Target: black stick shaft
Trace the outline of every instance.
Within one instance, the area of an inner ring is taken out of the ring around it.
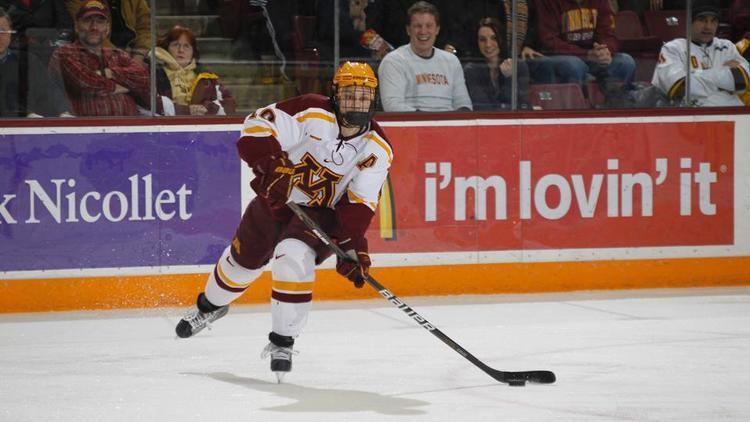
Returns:
[[[496,370],[488,366],[454,341],[376,280],[368,274],[365,281],[387,300],[400,309],[420,325],[473,364],[498,381],[511,383],[528,381],[539,383],[551,383],[555,381],[555,375],[549,371],[531,371],[509,372]],[[308,227],[315,235],[341,259],[355,261],[334,242],[330,238],[315,221],[311,219],[299,205],[289,201],[288,206]]]

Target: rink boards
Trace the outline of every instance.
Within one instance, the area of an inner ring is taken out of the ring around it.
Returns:
[[[600,289],[750,285],[750,115],[708,115],[698,116],[626,117],[546,119],[478,119],[382,122],[395,156],[389,182],[384,188],[378,213],[368,234],[374,264],[373,275],[399,296],[560,291]],[[227,242],[252,194],[248,184],[251,174],[237,157],[235,143],[240,124],[157,126],[137,123],[119,126],[6,128],[0,134],[0,312],[171,306],[191,303]],[[319,300],[375,297],[370,289],[355,290],[332,270],[333,260],[326,261],[318,273],[314,296]],[[240,300],[244,302],[266,302],[270,293],[270,277],[266,272]]]

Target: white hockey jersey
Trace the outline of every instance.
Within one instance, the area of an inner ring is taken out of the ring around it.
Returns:
[[[380,191],[387,177],[393,157],[393,151],[383,132],[373,121],[365,132],[350,138],[340,139],[338,123],[329,98],[313,94],[309,94],[287,100],[259,109],[245,119],[240,142],[252,142],[253,138],[273,136],[295,165],[295,174],[292,181],[294,187],[289,196],[293,202],[307,206],[319,206],[333,208],[344,194],[348,195],[349,202],[365,204],[374,211],[377,207]]]
[[[692,105],[703,106],[739,106],[743,105],[738,95],[745,91],[745,88],[738,90],[737,82],[744,82],[739,85],[750,88],[750,68],[747,61],[741,56],[732,42],[724,39],[714,38],[711,44],[703,45],[692,43],[690,49],[690,66],[691,70],[690,81],[690,97]],[[670,98],[683,88],[685,84],[686,69],[687,39],[681,38],[670,41],[662,47],[657,65],[652,78],[652,84]],[[741,77],[745,81],[737,81],[734,74],[729,67],[723,64],[730,60],[735,60],[741,64]]]

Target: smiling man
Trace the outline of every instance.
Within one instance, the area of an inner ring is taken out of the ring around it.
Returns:
[[[391,112],[472,110],[472,104],[467,90],[461,65],[455,55],[434,47],[436,38],[440,31],[439,12],[435,6],[424,1],[418,1],[408,9],[409,22],[405,29],[410,39],[409,44],[402,46],[385,56],[379,67],[378,73],[381,85],[380,90],[384,110]]]
[[[658,63],[651,83],[672,100],[683,105],[706,106],[739,106],[744,105],[738,95],[746,92],[750,78],[750,71],[747,60],[742,57],[732,41],[715,37],[718,28],[720,8],[718,0],[695,0],[692,12],[690,55],[690,102],[686,102],[686,62],[688,42],[685,38],[675,39],[664,45],[661,50]]]

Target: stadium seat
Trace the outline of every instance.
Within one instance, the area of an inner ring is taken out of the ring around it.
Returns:
[[[575,83],[566,83],[562,84],[534,84],[529,86],[529,91],[530,103],[533,109],[538,110],[554,110],[577,109],[584,109],[589,108],[589,104],[585,98],[582,89],[580,85]]]
[[[659,10],[657,11],[644,11],[644,17],[649,34],[658,38],[663,44],[677,38],[686,38],[686,14],[685,10]]]
[[[635,12],[628,10],[618,12],[615,16],[615,33],[621,51],[637,54],[643,52],[658,52],[661,46],[661,42],[656,36],[645,36],[640,19]]]

